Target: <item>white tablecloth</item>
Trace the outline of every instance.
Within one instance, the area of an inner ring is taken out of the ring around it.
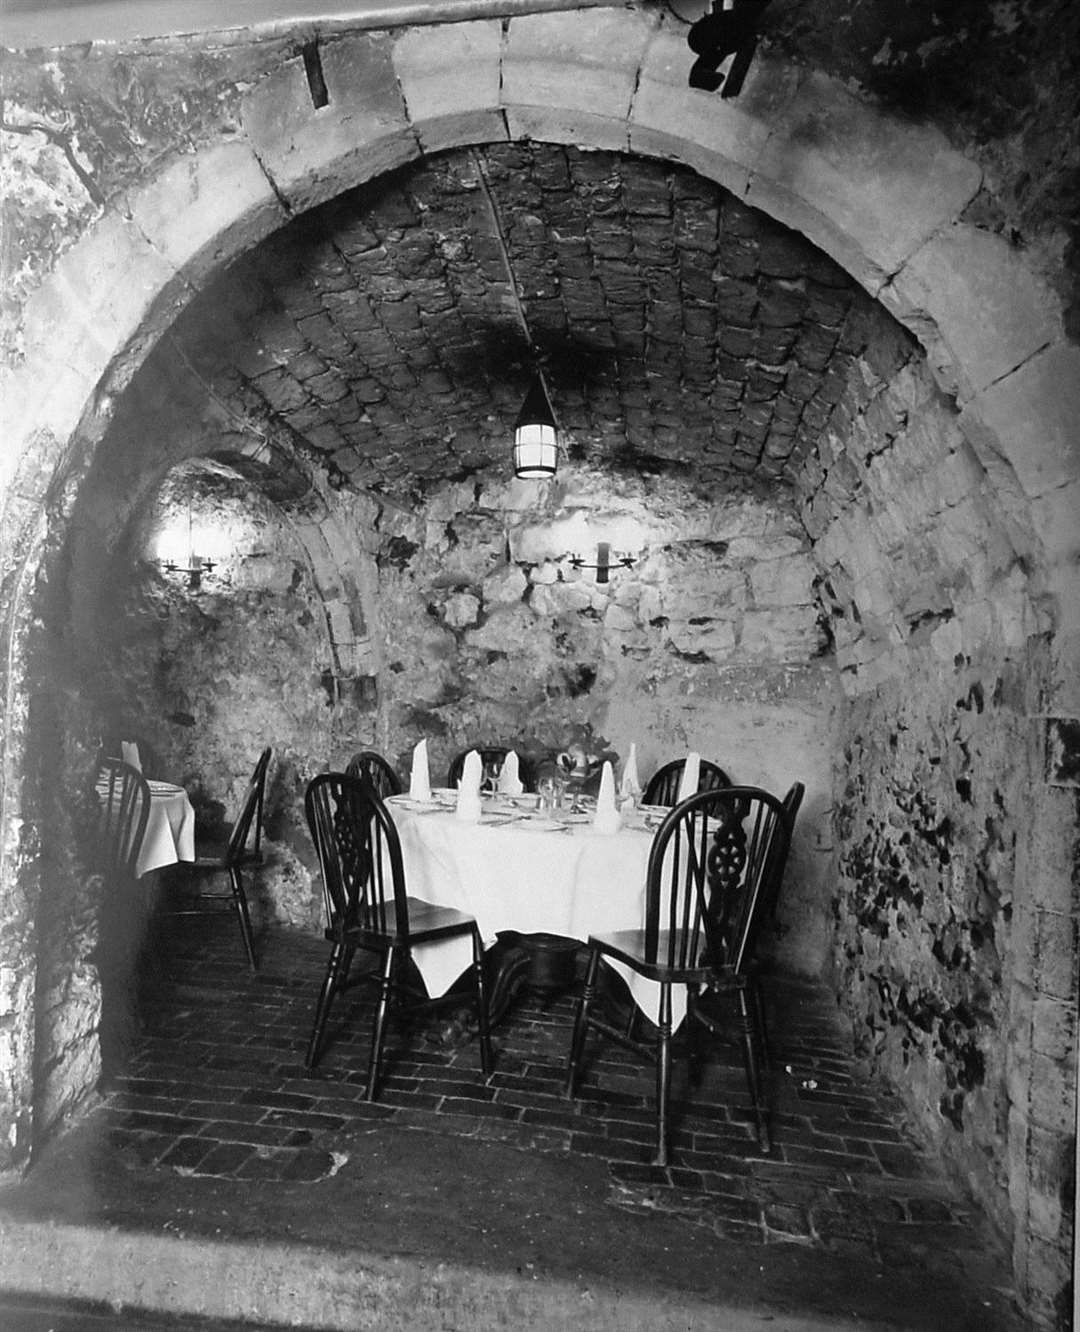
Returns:
[[[485,799],[482,820],[474,825],[458,819],[453,809],[398,796],[386,801],[399,833],[408,894],[434,904],[457,907],[475,916],[485,947],[503,930],[560,935],[585,941],[590,933],[643,928],[646,869],[653,833],[640,819],[612,835],[593,832],[591,814],[544,818]],[[471,963],[470,943],[464,938],[416,948],[415,958],[430,995],[441,995]],[[655,1022],[660,988],[618,966],[640,1008]],[[680,1022],[685,1008],[685,990],[679,985],[673,989],[673,1021]]]
[[[154,870],[182,861],[195,861],[195,813],[184,787],[161,781],[148,781],[151,799],[145,832],[137,854],[135,867],[136,875],[140,877]],[[104,801],[109,793],[106,779],[102,778],[97,783],[98,796]]]
[[[195,813],[185,788],[164,782],[148,781],[151,797],[149,813],[145,832],[136,860],[136,872],[139,876],[179,861],[195,861]]]

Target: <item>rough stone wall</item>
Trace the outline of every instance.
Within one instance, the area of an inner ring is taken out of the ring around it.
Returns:
[[[1016,866],[1018,827],[1029,812],[1032,760],[1022,669],[1014,661],[944,672],[928,653],[905,677],[855,701],[847,714],[835,814],[840,875],[835,903],[838,982],[861,1044],[921,1112],[920,1120],[991,1202],[1000,1222],[1005,1218],[1008,1096],[1005,1062],[1009,1028],[1009,991],[1003,983],[1012,961]]]
[[[1012,1250],[1020,1288],[1039,1322],[1058,1329],[1070,1329],[1074,1310],[1075,1248],[1078,998],[1080,975],[1080,722],[1074,717],[1036,715],[1032,724],[1038,735],[1035,770],[1024,807],[1028,813],[1021,830],[1016,879],[1025,891],[1016,901],[1011,989],[1010,1040],[1008,1060],[1010,1087],[1022,1089],[1011,1103],[1007,1149],[1010,1166],[1010,1200],[1017,1222]]]
[[[209,501],[203,493],[198,526],[216,533],[223,552],[195,590],[182,573],[169,574],[151,564],[154,534],[176,505],[149,514],[136,528],[132,563],[97,631],[102,657],[100,675],[111,681],[106,725],[110,738],[137,737],[148,772],[186,785],[203,830],[226,829],[237,811],[258,753],[268,743],[275,749],[266,794],[267,866],[254,899],[263,914],[295,924],[313,924],[316,918],[309,877],[297,854],[308,855],[301,803],[304,786],[329,753],[333,723],[333,689],[326,618],[304,552],[283,515],[252,489],[236,481]]]
[[[803,927],[791,933],[792,959],[811,970],[821,967],[825,946],[822,815],[828,807],[832,712],[837,692],[826,633],[819,622],[807,545],[796,516],[779,495],[742,483],[706,492],[668,480],[654,484],[566,467],[550,486],[516,483],[446,486],[414,517],[387,512],[380,526],[378,603],[385,669],[381,684],[387,753],[406,774],[410,749],[421,736],[429,740],[433,773],[441,776],[455,751],[479,740],[511,742],[538,756],[583,738],[596,751],[625,755],[636,741],[642,776],[691,748],[721,763],[734,779],[762,784],[781,794],[797,779],[809,787],[785,911]],[[608,583],[597,582],[593,569],[572,567],[574,555],[593,565],[599,540],[610,542],[613,567]]]
[[[850,252],[869,256],[882,273],[899,274],[908,285],[898,304],[904,316],[932,346],[936,343],[964,364],[965,374],[953,380],[962,383],[972,367],[980,373],[972,386],[980,399],[968,417],[969,434],[979,436],[981,411],[986,433],[1007,445],[1005,453],[984,448],[1007,491],[1009,464],[1025,470],[1024,481],[1035,510],[1045,517],[1050,534],[1048,545],[1064,569],[1073,565],[1071,506],[1076,494],[1065,486],[1075,473],[1070,463],[1071,417],[1061,387],[1076,379],[1066,372],[1072,363],[1066,347],[1051,346],[1052,356],[1043,353],[1058,335],[1053,330],[1029,340],[1026,336],[994,346],[1003,359],[988,363],[981,359],[981,321],[989,307],[978,288],[982,266],[958,264],[952,238],[958,230],[964,247],[993,230],[1007,236],[1016,219],[1038,218],[1044,199],[1049,206],[1051,235],[1046,254],[1074,262],[1076,246],[1068,248],[1056,225],[1057,202],[1069,196],[1069,172],[1030,170],[1032,159],[1057,167],[1062,148],[1075,155],[1075,136],[1061,135],[1058,126],[1070,123],[1071,101],[1041,94],[1040,84],[1059,63],[1075,57],[1076,44],[1063,40],[1059,20],[1067,12],[1063,0],[1051,7],[1029,4],[978,9],[972,2],[961,11],[993,26],[992,63],[976,61],[983,75],[975,102],[969,101],[972,30],[965,22],[950,28],[938,6],[905,6],[907,18],[920,12],[919,31],[913,44],[908,22],[903,42],[893,41],[895,26],[891,12],[884,30],[878,23],[849,22],[848,6],[838,3],[774,7],[777,14],[796,8],[804,21],[790,30],[798,55],[824,50],[842,74],[863,78],[877,70],[885,80],[898,79],[906,95],[900,104],[921,113],[925,106],[919,83],[928,77],[942,97],[953,82],[941,60],[955,54],[962,100],[975,108],[977,151],[992,165],[983,192],[973,199],[963,222],[988,230],[976,238],[963,226],[947,228],[946,245],[930,242],[929,264],[911,263],[911,249],[954,216],[946,205],[939,211],[905,207],[921,187],[935,200],[944,181],[926,154],[913,150],[907,169],[901,164],[891,178],[892,164],[903,156],[894,152],[862,153],[868,142],[858,136],[851,121],[840,118],[840,131],[830,145],[838,154],[842,179],[831,172],[832,158],[812,156],[831,107],[811,99],[790,123],[769,125],[768,152],[745,159],[757,163],[755,189],[777,175],[777,161],[811,164],[795,191],[807,199],[807,208],[794,212],[815,235],[820,213],[836,219],[842,241],[851,241]],[[216,135],[217,107],[231,111],[236,102],[221,80],[222,53],[170,43],[167,51],[147,50],[145,62],[125,51],[118,61],[110,48],[80,47],[58,58],[36,54],[5,71],[5,84],[15,92],[17,121],[64,115],[69,106],[79,105],[75,125],[65,130],[68,148],[78,156],[87,144],[91,179],[104,184],[104,197],[121,201],[110,215],[70,159],[46,129],[20,122],[15,132],[45,147],[42,169],[31,163],[23,178],[33,187],[50,176],[63,177],[58,196],[71,191],[79,198],[59,201],[59,223],[44,246],[34,224],[27,228],[10,269],[25,276],[32,287],[91,219],[105,218],[98,238],[104,241],[89,253],[100,260],[103,251],[116,260],[123,300],[114,291],[114,265],[106,262],[104,275],[96,273],[84,254],[62,274],[63,284],[75,283],[72,297],[57,304],[64,316],[66,358],[32,357],[31,368],[36,375],[49,366],[50,408],[29,424],[35,444],[20,470],[19,502],[14,508],[12,550],[3,549],[4,593],[23,580],[24,533],[37,526],[36,506],[53,481],[52,469],[70,434],[70,417],[79,415],[101,368],[95,349],[100,345],[107,356],[114,357],[138,324],[141,336],[152,337],[156,326],[145,314],[138,283],[129,280],[134,269],[145,279],[150,264],[131,239],[129,194],[141,223],[171,255],[173,235],[163,233],[154,209],[139,208],[138,182],[182,142],[184,150]],[[991,549],[1002,533],[1000,526],[982,543],[965,523],[976,517],[985,497],[978,496],[971,507],[955,504],[958,535],[944,534],[944,544],[954,544],[954,553],[943,565],[949,575],[970,556],[981,577],[988,574],[981,588],[968,588],[960,578],[951,619],[944,608],[930,606],[928,615],[887,612],[873,584],[890,581],[893,572],[885,552],[900,550],[896,540],[882,539],[880,525],[887,502],[871,515],[860,509],[848,528],[834,531],[834,553],[868,551],[869,558],[853,563],[852,589],[841,587],[833,600],[855,624],[855,611],[876,610],[878,620],[860,649],[861,630],[835,627],[838,639],[851,649],[844,678],[851,693],[861,698],[879,685],[886,708],[890,690],[912,665],[912,640],[921,632],[944,671],[959,653],[1007,634],[1007,646],[1024,640],[1037,613],[1026,600],[1025,583],[1029,573],[1020,562],[1007,573]],[[1050,990],[1075,995],[1075,898],[1063,905],[1054,898],[1030,846],[1028,883],[1038,881],[1044,900],[1021,902],[1017,912],[1030,921],[1031,937],[1021,950],[1013,982],[1014,1007],[1040,958],[1052,959],[1058,976]],[[1055,1227],[1053,1201],[1041,1187],[1027,1197],[1024,1151],[1036,1139],[1016,1121],[1044,1122],[1063,1105],[1059,1084],[1047,1109],[1041,1087],[1033,1071],[1019,1085],[1011,1111],[1010,1149],[1019,1164],[1012,1172],[1018,1226],[1032,1223],[1034,1266],[1043,1237]],[[4,876],[5,890],[14,883],[18,897],[37,870],[32,866],[24,877],[20,868],[35,851],[33,826],[20,821],[33,812],[24,802],[22,702],[15,697],[16,721],[9,706],[4,767],[4,848],[17,868]],[[289,173],[287,157],[298,137],[288,115],[280,138],[288,145],[286,154],[267,154],[259,137],[260,163],[272,162],[276,177],[277,198],[301,199],[310,179],[299,170]],[[4,1034],[5,1088],[21,1115],[28,1091],[17,1049],[14,1053]],[[214,199],[224,196],[225,172],[239,180],[234,163],[249,160],[241,153],[219,157],[217,169],[200,178],[198,160],[191,162],[193,194],[198,195],[198,180],[215,182]],[[1033,1004],[1029,1023],[1016,1025],[1018,1049],[1048,1050],[1048,1022]],[[24,606],[16,596],[10,622],[14,690],[23,680]],[[567,83],[582,84],[587,101],[592,89],[585,66],[566,59],[565,50],[584,49],[575,29],[558,55]],[[4,959],[23,957],[21,932],[28,926],[19,902],[13,915],[5,914]],[[993,196],[1000,191],[1000,178],[1035,196],[1040,209],[1007,208],[1004,218]],[[841,508],[849,490],[839,449],[823,460]],[[25,993],[4,974],[4,1019],[24,1011]],[[964,449],[952,449],[944,463],[954,484],[971,466]],[[543,128],[543,118],[531,108],[525,118],[515,109],[511,134]],[[282,47],[256,42],[261,71],[281,62]],[[342,139],[353,145],[365,119],[350,106]],[[1045,792],[1037,799],[1031,822],[1035,826],[1054,825]],[[694,110],[674,100],[672,83],[662,84],[663,101],[674,106],[674,116],[693,120]],[[1046,1292],[1067,1266],[1047,1260],[1044,1276],[1034,1287]],[[930,549],[930,526],[912,526],[911,550]],[[648,96],[651,81],[628,63],[626,81]],[[689,137],[712,152],[714,120],[710,117],[705,134],[699,125]],[[995,332],[1013,325],[1013,303],[1000,299],[1003,318],[992,322]],[[106,88],[85,79],[82,66],[105,66]],[[76,308],[81,297],[92,314],[92,336],[86,333]],[[334,140],[318,127],[304,142],[311,150]],[[528,89],[539,88],[552,63],[535,62],[540,73],[535,82],[516,76]],[[846,35],[855,33],[860,60],[848,66]],[[1076,828],[1076,809],[1063,810],[1056,829]],[[277,117],[284,100],[277,85],[265,99]],[[1076,690],[1053,701],[1058,710],[1075,707]],[[1075,625],[1066,614],[1062,642],[1075,642]],[[1043,35],[1033,62],[1030,37],[1033,30]],[[1007,247],[991,247],[996,273]],[[85,360],[86,382],[70,371],[73,364]],[[191,233],[189,212],[177,230],[186,239]],[[46,188],[39,196],[46,213],[54,204]],[[1068,98],[1075,99],[1075,80],[1062,79]],[[927,513],[926,500],[910,503],[916,516]],[[861,195],[875,196],[875,204],[860,212]],[[84,208],[78,189],[86,188],[94,208]],[[1007,281],[992,290],[1001,299],[1010,294]],[[1015,133],[1017,108],[1024,112],[1022,134]],[[874,229],[879,219],[890,236],[888,243]],[[583,106],[573,118],[574,125],[587,124]],[[844,559],[830,559],[830,570],[840,574]],[[1009,77],[986,77],[989,68],[1004,70]],[[21,259],[30,253],[40,260],[24,268]],[[505,122],[494,98],[492,119]],[[1008,537],[1003,547],[1017,551],[1016,537]],[[99,119],[111,132],[96,134],[94,127]],[[25,1033],[25,1023],[16,1018],[10,1028]],[[870,7],[858,6],[858,20],[866,19]],[[792,182],[785,171],[783,205]],[[1055,1255],[1064,1253],[1058,1226]],[[155,291],[165,279],[164,269],[151,285]],[[1068,1078],[1069,1063],[1063,1058],[1059,1073]],[[168,218],[174,220],[173,196],[169,194]],[[125,374],[122,363],[115,382],[122,386]],[[930,505],[938,501],[937,489],[930,488]],[[1075,725],[1075,716],[1060,719],[1064,725]],[[1048,457],[1055,466],[1039,474]],[[501,89],[505,83],[500,75],[491,82]],[[983,111],[991,102],[993,113],[987,120]],[[179,247],[183,263],[191,252]],[[57,429],[55,448],[48,431]],[[506,67],[511,79],[516,75],[512,64]],[[964,295],[973,297],[965,312]],[[206,224],[205,210],[195,219]],[[1021,1104],[1029,1091],[1031,1106]],[[33,86],[40,77],[44,91]],[[684,82],[681,63],[677,82]],[[585,45],[590,61],[595,51]],[[237,128],[233,116],[227,130]],[[814,40],[807,41],[808,23]],[[230,67],[226,84],[236,72]],[[174,57],[182,67],[178,77]],[[446,85],[438,84],[440,99]]]
[[[1004,1228],[1014,1227],[1018,1276],[1044,1326],[1061,1326],[1063,1289],[1051,1272],[1067,1270],[1073,1198],[1063,1186],[1073,1148],[1075,1077],[1076,912],[1075,867],[1061,865],[1061,830],[1076,821],[1047,782],[1045,711],[1052,680],[1048,608],[1040,578],[1031,575],[1034,540],[1007,476],[990,479],[957,430],[954,408],[937,390],[909,342],[882,328],[841,397],[834,419],[843,433],[825,432],[801,479],[802,511],[814,544],[844,691],[852,700],[840,715],[834,824],[837,860],[834,962],[839,996],[874,1064],[907,1096],[913,1114]]]
[[[1014,1236],[1021,1281],[1043,1326],[1068,1327],[1068,1291],[1049,1275],[1068,1268],[1072,1229],[1076,1022],[1077,910],[1080,888],[1076,859],[1062,861],[1059,832],[1062,815],[1076,817],[1076,785],[1048,782],[1045,721],[1038,717],[1041,684],[1047,677],[1045,654],[1034,643],[1024,655],[987,649],[977,662],[944,669],[927,650],[910,660],[904,675],[853,701],[845,715],[844,746],[838,761],[835,819],[839,869],[835,899],[836,985],[861,1045],[879,1070],[901,1089],[922,1127],[1007,1233],[1019,1217]]]

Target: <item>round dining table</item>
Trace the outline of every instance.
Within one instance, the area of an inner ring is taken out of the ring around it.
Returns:
[[[637,808],[623,814],[618,831],[597,831],[591,809],[538,810],[536,796],[484,796],[478,820],[459,818],[453,791],[434,790],[426,801],[399,794],[385,800],[399,835],[408,896],[466,911],[475,917],[486,947],[501,933],[553,935],[585,942],[591,933],[644,927],[646,871],[654,830],[668,811]],[[463,937],[415,947],[414,960],[432,997],[445,994],[471,963],[471,943]],[[656,1021],[659,987],[617,966],[641,1011]],[[672,1020],[681,1021],[685,1008],[685,990],[675,986]]]

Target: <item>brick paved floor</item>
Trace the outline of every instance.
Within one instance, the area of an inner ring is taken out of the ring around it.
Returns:
[[[60,1298],[139,1310],[130,1326],[151,1312],[251,1319],[257,1326],[559,1329],[586,1326],[613,1332],[757,1327],[763,1319],[785,1332],[829,1329],[1016,1332],[1007,1252],[904,1126],[899,1102],[857,1063],[830,994],[805,980],[778,976],[769,993],[774,1147],[766,1156],[756,1146],[738,1046],[718,1046],[692,1096],[677,1062],[671,1166],[653,1168],[653,1069],[619,1047],[592,1038],[578,1100],[561,1097],[574,1000],[520,992],[497,1027],[495,1071],[483,1078],[475,1045],[452,1019],[389,1031],[387,1071],[377,1103],[364,1101],[371,991],[361,986],[338,1000],[317,1074],[302,1067],[327,947],[321,938],[282,929],[263,939],[260,972],[248,971],[232,919],[174,923],[155,973],[142,986],[139,1022],[93,1109],[42,1157],[23,1183],[0,1193],[0,1290],[35,1296],[46,1319]],[[0,1325],[26,1315],[0,1298]],[[79,1327],[75,1303],[61,1326]]]
[[[666,1169],[649,1165],[653,1140],[653,1069],[594,1035],[577,1102],[561,1097],[573,1002],[520,993],[496,1031],[496,1068],[488,1078],[481,1077],[475,1041],[448,1048],[437,1043],[446,1023],[411,1032],[391,1026],[385,1079],[377,1103],[364,1101],[371,993],[365,985],[338,999],[316,1076],[301,1066],[328,945],[309,936],[282,930],[264,941],[261,970],[253,977],[242,963],[231,929],[197,927],[170,954],[167,970],[143,995],[144,1027],[123,1070],[109,1080],[103,1108],[115,1146],[146,1164],[195,1176],[255,1180],[316,1180],[333,1172],[343,1140],[383,1124],[494,1142],[542,1153],[606,1161],[612,1206],[639,1212],[664,1212],[745,1242],[810,1246],[882,1264],[892,1256],[985,1246],[974,1213],[904,1127],[898,1098],[871,1082],[854,1058],[830,995],[807,980],[779,976],[769,991],[774,1148],[766,1157],[755,1143],[738,1046],[720,1046],[690,1100],[676,1068],[671,1163]]]

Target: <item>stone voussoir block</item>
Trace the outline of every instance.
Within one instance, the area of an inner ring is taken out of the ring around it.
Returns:
[[[971,399],[961,410],[960,427],[982,461],[995,456],[1007,459],[1029,499],[1080,480],[1080,441],[1075,424],[1080,418],[1080,348],[1061,342],[1048,347]]]
[[[934,232],[955,219],[977,191],[982,177],[979,168],[950,147],[944,135],[929,127],[917,128],[888,119],[824,74],[804,78],[782,114],[775,118],[745,200],[809,237],[874,295],[889,275]]]
[[[803,80],[786,107],[783,123],[774,123],[760,166],[779,182],[787,181],[824,216],[832,218],[884,271],[893,272],[929,236],[954,219],[977,192],[982,178],[978,167],[951,148],[945,136],[937,130],[895,123],[843,89],[831,77],[815,74]]]
[[[29,470],[40,477],[40,494],[27,504],[36,505],[44,498],[54,463],[51,450],[60,450],[55,441],[67,439],[77,426],[107,358],[102,357],[100,364],[90,357],[77,364],[69,364],[50,356],[43,360],[35,356],[14,372],[0,375],[0,492],[4,528],[13,523],[13,496],[10,489],[15,473],[25,474],[30,459],[36,460]],[[31,507],[25,515],[32,527],[34,515]],[[27,484],[22,480],[20,499],[27,494]],[[79,352],[77,339],[69,349]],[[48,374],[43,373],[43,365],[48,365]],[[10,537],[5,530],[5,544]]]
[[[329,101],[316,108],[302,58],[286,61],[248,92],[241,106],[241,123],[248,139],[279,193],[299,212],[414,158],[420,153],[393,65],[393,45],[390,35],[370,32],[352,36],[320,46],[321,66]]]
[[[629,18],[623,13],[601,8],[514,16],[509,23],[502,65],[502,98],[507,107],[555,108],[587,113],[592,121],[611,120],[624,126],[636,87],[641,51],[650,31],[650,23]]]
[[[501,69],[500,60],[503,43],[502,24],[493,20],[480,20],[455,24],[410,28],[395,39],[392,52],[393,66],[400,84],[410,121],[422,137],[429,122],[440,122],[449,118],[467,117],[483,110],[497,110],[500,106]]]
[[[723,101],[711,93],[688,88],[687,79],[692,56],[680,34],[659,31],[646,48],[630,118],[630,146],[633,151],[680,161],[741,197],[745,194],[754,166],[769,136],[768,112],[796,85],[793,73],[770,64],[771,84],[753,66],[738,103]]]
[[[52,273],[27,304],[24,322],[24,345],[27,362],[54,365],[57,359],[57,329],[64,329],[60,360],[69,365],[83,365],[95,381],[120,347],[124,346],[142,326],[154,302],[177,275],[173,263],[151,245],[137,225],[116,213],[108,213],[59,259]]]
[[[258,242],[288,219],[259,161],[247,143],[233,142],[214,145],[175,159],[127,201],[134,222],[157,251],[190,282],[197,286],[224,262]]]
[[[1068,1001],[1074,997],[1078,947],[1078,934],[1076,920],[1062,913],[1039,909],[1037,913],[1035,966],[1035,980],[1038,992],[1046,996]]]
[[[1028,267],[1021,253],[1003,238],[966,224],[954,223],[939,230],[903,264],[880,295],[884,304],[905,323],[933,324],[958,370],[961,401],[991,384],[1063,334],[1060,304],[1046,282]]]

